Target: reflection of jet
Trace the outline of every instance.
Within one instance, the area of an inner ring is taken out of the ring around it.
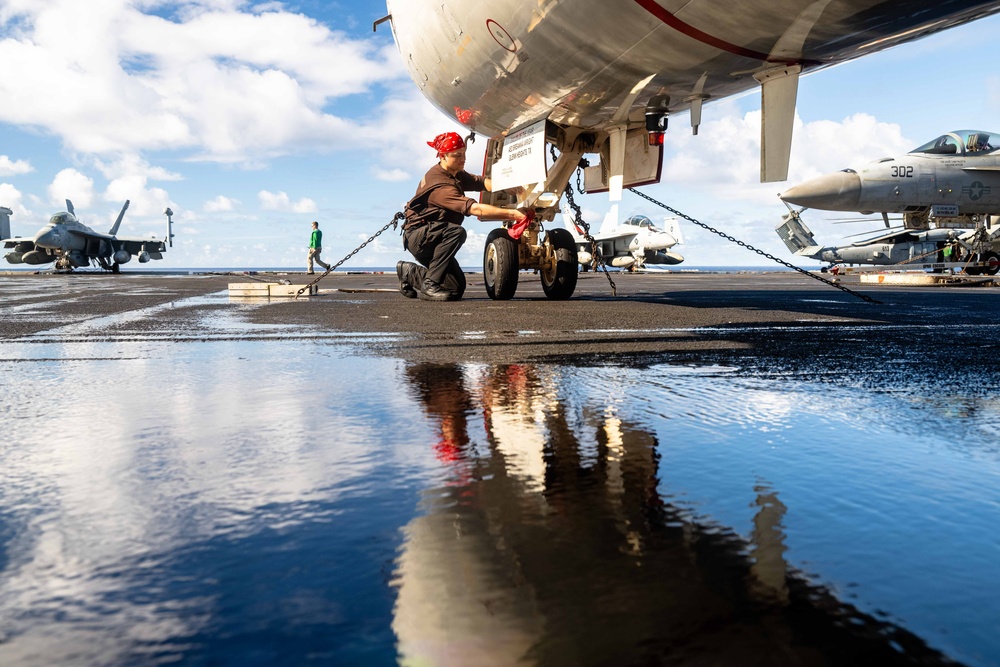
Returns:
[[[663,229],[658,228],[646,215],[633,215],[620,225],[615,225],[616,207],[612,207],[601,228],[594,238],[603,259],[608,265],[621,268],[641,268],[647,264],[677,265],[685,259],[679,253],[667,252],[675,245],[683,243],[677,218],[670,217],[664,218]],[[565,225],[576,241],[578,262],[586,268],[592,265],[594,261],[592,244],[585,239],[582,231],[574,223],[570,217],[565,216]]]
[[[735,3],[706,0],[667,3],[663,0],[494,0],[486,3],[461,0],[387,0],[389,19],[400,54],[417,88],[440,110],[474,132],[489,136],[484,173],[492,178],[494,192],[481,195],[484,203],[533,208],[541,221],[554,221],[560,200],[584,155],[600,155],[600,163],[585,170],[586,191],[608,190],[611,202],[620,201],[623,188],[659,182],[661,174],[662,145],[669,115],[688,111],[693,130],[700,127],[703,103],[760,88],[762,92],[761,179],[768,182],[786,179],[799,74],[876,52],[1000,11],[1000,0],[965,0],[943,3],[938,0],[786,0],[745,0]],[[570,240],[554,229],[542,240],[534,223],[516,243],[499,230],[489,235],[484,256],[484,280],[491,299],[512,299],[519,269],[539,271],[546,297],[567,299],[575,288],[578,266],[570,255]],[[560,153],[551,166],[545,163],[552,147]],[[522,186],[526,189],[515,197],[508,188]]]
[[[885,231],[847,245],[839,246],[819,246],[812,233],[800,218],[800,211],[791,210],[774,229],[791,252],[798,256],[814,259],[834,265],[869,265],[884,266],[895,265],[904,269],[963,269],[972,276],[983,272],[993,276],[1000,268],[1000,256],[993,249],[995,240],[986,230],[967,230],[943,228],[927,229],[900,229]]]
[[[472,366],[418,364],[407,369],[407,377],[435,430],[435,447],[450,473],[443,485],[424,491],[421,512],[405,526],[392,580],[396,593],[392,624],[401,663],[448,665],[775,664],[883,665],[954,664],[907,630],[859,611],[788,564],[785,555],[785,502],[765,481],[754,486],[756,512],[749,540],[722,526],[701,520],[665,501],[656,436],[618,416],[614,406],[589,406],[570,414],[558,377],[531,364]],[[447,443],[449,455],[441,457],[441,443]]]
[[[162,259],[168,243],[172,247],[172,211],[167,208],[168,232],[165,240],[117,237],[117,233],[130,202],[125,202],[115,222],[107,234],[97,232],[77,220],[72,202],[66,199],[67,212],[56,213],[44,227],[30,237],[11,237],[9,219],[10,209],[0,208],[0,242],[13,250],[5,255],[5,259],[12,264],[40,265],[55,262],[55,269],[70,270],[96,263],[103,269],[118,273],[120,265],[129,262],[134,255],[141,264],[153,259]]]

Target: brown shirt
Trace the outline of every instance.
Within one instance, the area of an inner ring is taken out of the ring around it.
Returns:
[[[483,177],[473,175],[463,170],[454,176],[442,168],[439,163],[431,167],[422,179],[413,198],[408,203],[405,210],[406,223],[404,229],[413,227],[431,221],[444,221],[460,225],[470,213],[471,206],[479,202],[463,194],[467,191],[485,191],[485,183]]]

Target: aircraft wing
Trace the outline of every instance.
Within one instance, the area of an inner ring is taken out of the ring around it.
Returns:
[[[12,237],[10,238],[0,239],[0,243],[4,243],[4,247],[14,247],[16,244],[28,242],[34,244],[34,237]]]
[[[162,252],[166,251],[166,244],[160,240],[149,238],[144,239],[140,238],[118,238],[115,245],[119,248],[127,251],[131,254],[136,255],[143,251],[152,252]]]

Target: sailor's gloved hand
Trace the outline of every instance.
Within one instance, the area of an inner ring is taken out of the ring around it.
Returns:
[[[533,209],[528,208],[524,209],[518,209],[525,217],[517,221],[507,230],[510,237],[515,240],[518,240],[528,226],[535,218],[535,213]]]

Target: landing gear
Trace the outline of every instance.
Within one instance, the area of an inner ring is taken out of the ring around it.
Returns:
[[[488,296],[494,300],[508,300],[513,297],[517,287],[519,265],[517,245],[508,235],[506,229],[495,229],[488,235],[484,253],[484,278],[485,286]]]
[[[994,252],[987,252],[983,259],[986,265],[981,270],[988,275],[996,275],[1000,269],[1000,255]]]
[[[576,243],[568,230],[564,229],[552,229],[547,232],[546,243],[550,246],[553,257],[551,261],[544,264],[540,271],[541,282],[545,295],[551,300],[565,300],[571,298],[577,283],[579,266],[577,259]]]
[[[484,252],[484,281],[488,296],[495,300],[510,300],[517,289],[519,269],[533,269],[539,272],[543,290],[547,298],[554,300],[565,300],[572,296],[577,283],[579,268],[575,241],[570,233],[563,229],[548,230],[544,243],[539,243],[537,227],[533,225],[518,241],[511,240],[505,229],[495,229],[488,235]]]
[[[966,273],[971,276],[986,275],[996,275],[1000,269],[1000,255],[991,251],[984,254],[975,254],[970,258],[974,262],[982,262],[985,266],[970,266],[965,269]]]

